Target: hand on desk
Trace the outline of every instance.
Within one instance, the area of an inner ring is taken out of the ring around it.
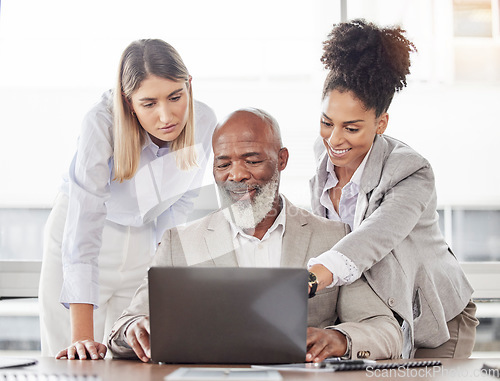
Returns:
[[[328,357],[340,357],[344,355],[347,349],[347,338],[339,331],[332,329],[322,329],[310,327],[307,330],[307,347],[306,362],[322,362]]]
[[[148,317],[142,317],[131,324],[127,329],[125,335],[128,343],[134,351],[140,360],[144,362],[148,362],[151,358],[150,341],[150,325]]]
[[[106,356],[107,348],[104,344],[88,339],[85,340],[79,340],[75,342],[65,349],[57,353],[56,359],[63,359],[65,358],[71,360],[78,359],[83,360],[87,359],[96,360],[102,359]]]

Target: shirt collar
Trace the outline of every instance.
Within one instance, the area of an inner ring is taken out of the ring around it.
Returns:
[[[283,206],[279,214],[273,224],[268,230],[263,237],[261,241],[263,241],[268,238],[271,233],[280,227],[281,227],[281,234],[285,233],[284,232],[286,221],[286,211],[287,205],[284,197],[280,193],[280,198]],[[248,239],[257,239],[256,237],[249,235],[243,231],[240,227],[236,226],[232,221],[228,221],[231,227],[232,234],[232,238],[235,239],[239,235],[240,235]]]
[[[163,156],[169,152],[170,151],[169,146],[170,148],[170,144],[168,144],[164,147],[161,148],[156,144],[152,141],[150,136],[147,132],[145,135],[146,136],[145,141],[142,147],[142,151],[144,151],[148,148],[154,155],[158,157]]]

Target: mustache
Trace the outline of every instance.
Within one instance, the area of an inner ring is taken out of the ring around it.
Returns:
[[[250,186],[246,184],[242,183],[224,182],[226,183],[221,184],[220,187],[227,191],[232,192],[240,192],[245,191],[247,192],[253,190],[260,191],[262,187],[258,185],[254,185]]]

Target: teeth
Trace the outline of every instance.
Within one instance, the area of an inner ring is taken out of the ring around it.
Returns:
[[[333,153],[338,154],[342,154],[347,152],[351,149],[338,150],[332,149]]]

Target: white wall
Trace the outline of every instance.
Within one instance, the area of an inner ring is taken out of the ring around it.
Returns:
[[[324,0],[258,0],[251,2],[236,0],[130,1],[2,0],[0,16],[0,124],[2,131],[0,142],[0,206],[49,206],[55,196],[61,173],[66,169],[73,154],[81,119],[86,111],[114,81],[120,52],[133,40],[147,37],[164,38],[179,50],[192,74],[195,96],[213,107],[220,118],[237,107],[251,106],[261,107],[272,113],[281,124],[284,141],[291,153],[290,165],[283,177],[282,191],[294,202],[307,207],[309,201],[308,182],[314,171],[312,144],[319,131],[320,92],[325,73],[320,63],[321,45],[332,25],[340,20],[340,1]],[[500,92],[499,83],[456,83],[454,79],[453,42],[451,32],[451,1],[411,0],[349,0],[348,18],[363,16],[382,25],[402,22],[419,48],[407,88],[397,95],[390,110],[390,124],[387,133],[405,141],[429,158],[435,169],[440,203],[444,204],[500,207],[500,176],[495,167],[499,160],[496,144],[500,139],[499,121],[495,118]]]

